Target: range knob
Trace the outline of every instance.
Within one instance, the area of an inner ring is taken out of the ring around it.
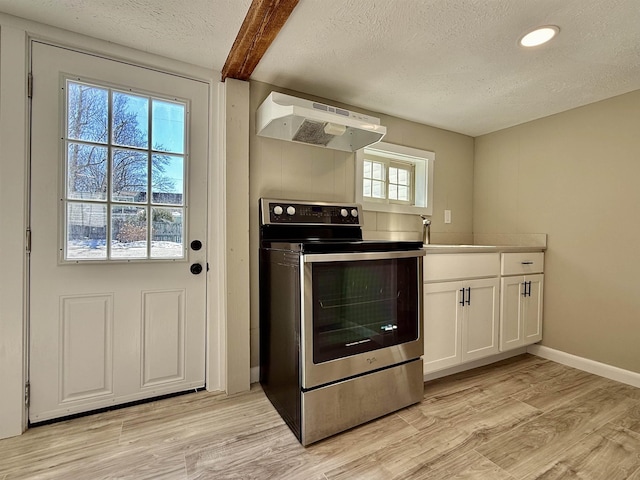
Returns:
[[[351,215],[354,217],[358,217],[358,210],[354,208],[354,209],[351,210]]]
[[[340,213],[342,217],[346,217],[348,216],[348,212],[347,209],[343,208],[344,209],[341,209]]]
[[[283,208],[280,206],[278,205],[274,207],[273,212],[277,215],[281,215],[283,212]]]
[[[288,206],[286,212],[287,210],[287,214],[291,216],[295,214],[296,212],[296,211],[295,207],[291,206]]]

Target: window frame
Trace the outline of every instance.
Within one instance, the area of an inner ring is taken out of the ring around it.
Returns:
[[[383,184],[384,188],[384,197],[364,196],[364,184],[363,187],[363,198],[373,202],[391,203],[405,205],[413,205],[415,194],[415,164],[411,162],[392,159],[375,155],[366,155],[363,159],[363,171],[362,182],[369,180],[372,184],[372,188],[374,182]],[[382,165],[383,171],[382,179],[377,179],[373,176],[369,177],[365,177],[366,168],[364,168],[366,162],[374,164]],[[399,186],[405,186],[409,188],[408,200],[402,200],[395,198],[391,198],[391,185]],[[391,168],[408,172],[408,181],[407,185],[396,183],[391,181]]]
[[[141,89],[134,89],[121,85],[71,74],[60,74],[60,118],[59,189],[60,204],[58,225],[59,231],[59,257],[57,262],[61,265],[96,264],[188,262],[187,232],[189,227],[187,215],[188,211],[188,193],[189,185],[188,170],[189,155],[190,102],[186,99]],[[105,200],[74,199],[68,197],[68,168],[67,147],[69,143],[90,144],[99,142],[72,139],[68,137],[68,82],[86,85],[107,90],[109,131],[108,138],[103,145],[107,150],[107,168],[108,186]],[[115,93],[146,97],[149,101],[149,113],[151,113],[153,100],[184,105],[184,122],[183,153],[158,150],[152,146],[151,115],[148,119],[148,147],[129,146],[116,144],[112,137],[112,97]],[[84,204],[104,205],[106,209],[106,257],[97,257],[76,258],[68,256],[68,204]],[[112,189],[112,163],[113,150],[121,149],[142,152],[148,155],[147,189],[145,201],[132,201],[114,200]],[[112,232],[112,211],[114,207],[123,207],[143,208],[147,219],[146,244],[146,256],[111,256]],[[182,157],[182,204],[173,204],[153,201],[152,176],[152,156],[159,154]],[[152,256],[152,241],[153,229],[152,212],[153,208],[182,210],[182,247],[180,256]]]
[[[414,205],[416,191],[415,186],[415,163],[411,162],[394,160],[389,160],[387,167],[387,198],[390,203],[404,205]],[[391,198],[390,193],[392,183],[391,180],[391,176],[390,169],[392,168],[408,172],[408,184],[404,185],[399,183],[393,183],[396,187],[404,186],[408,187],[409,191],[408,200],[403,200]]]
[[[370,160],[372,164],[377,163],[382,165],[383,171],[382,179],[376,179],[373,174],[369,177],[365,178],[364,173],[364,162],[363,165],[363,169],[362,182],[363,184],[365,179],[371,181],[371,188],[373,191],[374,182],[381,183],[383,186],[384,193],[383,191],[384,198],[372,196],[367,196],[368,199],[373,202],[385,202],[388,196],[387,193],[388,188],[387,185],[388,180],[387,177],[388,171],[387,173],[388,167],[387,163],[383,159]],[[363,159],[363,162],[367,160],[369,159]],[[364,192],[364,184],[362,187]]]
[[[433,188],[435,152],[383,142],[379,142],[355,152],[355,162],[356,166],[355,179],[355,201],[363,206],[363,210],[382,212],[427,215],[433,215]],[[388,199],[388,166],[395,164],[413,164],[413,177],[412,199],[410,203]],[[363,196],[364,160],[368,155],[376,157],[374,161],[386,161],[385,183],[387,188],[385,200]]]

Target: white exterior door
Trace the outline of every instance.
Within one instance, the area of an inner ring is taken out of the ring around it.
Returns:
[[[204,386],[205,373],[207,182],[209,123],[209,84],[41,43],[34,42],[32,52],[33,94],[32,98],[30,226],[32,234],[30,268],[30,422],[35,422]]]

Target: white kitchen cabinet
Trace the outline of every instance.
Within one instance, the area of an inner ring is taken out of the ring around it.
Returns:
[[[457,365],[462,362],[461,340],[462,308],[459,304],[463,282],[444,282],[440,283],[425,284],[423,289],[424,299],[424,349],[423,360],[425,373],[438,370]]]
[[[506,351],[538,342],[542,339],[542,317],[544,277],[543,272],[543,263],[544,255],[541,251],[533,253],[502,253],[501,271],[502,275],[500,292],[500,351]]]
[[[424,263],[425,267],[424,302],[424,372],[429,373],[495,354],[499,352],[498,338],[499,316],[499,253],[463,254],[442,254],[426,255]]]
[[[466,287],[465,304],[463,308],[462,339],[462,361],[467,362],[495,354],[499,352],[498,338],[499,318],[499,278],[488,278],[471,280],[464,282]]]

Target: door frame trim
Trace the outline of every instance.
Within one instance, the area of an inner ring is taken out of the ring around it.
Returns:
[[[4,17],[0,17],[0,82],[2,86],[0,93],[0,141],[3,146],[0,164],[0,216],[3,226],[0,236],[0,258],[5,272],[10,272],[11,281],[1,282],[0,297],[0,322],[2,333],[0,337],[0,349],[3,353],[0,365],[0,382],[4,392],[0,399],[0,438],[22,434],[27,425],[26,407],[24,399],[27,377],[27,297],[27,276],[28,268],[26,248],[26,236],[28,204],[27,190],[28,146],[27,49],[24,31],[6,22]]]
[[[99,57],[105,60],[118,62],[207,84],[209,102],[208,111],[209,132],[207,138],[207,172],[208,176],[207,193],[208,210],[207,215],[207,236],[206,241],[208,262],[212,264],[214,257],[217,263],[225,257],[225,238],[219,234],[225,228],[213,228],[214,225],[224,225],[224,212],[217,208],[212,208],[212,199],[224,195],[224,177],[218,174],[222,164],[220,152],[214,148],[219,125],[217,84],[210,78],[175,72],[162,66],[151,65],[141,61],[134,55],[127,59],[104,52],[89,51],[67,42],[52,41],[35,35],[28,35],[27,42],[28,67],[30,74],[32,66],[32,50],[34,43],[40,43],[88,55]],[[225,376],[221,374],[226,356],[223,322],[226,310],[208,308],[212,304],[224,305],[225,277],[214,279],[209,274],[210,270],[207,274],[205,318],[206,325],[205,366],[205,386],[208,391],[226,390]],[[29,338],[28,331],[30,320],[27,310],[26,323],[27,333],[25,339],[28,347]],[[31,202],[31,190],[28,185],[26,194],[29,210]],[[27,136],[31,140],[31,118],[29,114]],[[30,354],[29,349],[25,348],[25,362],[29,362]],[[25,411],[25,421],[28,421],[28,411]],[[28,165],[31,161],[29,151]],[[29,287],[25,293],[29,296]],[[29,372],[27,367],[26,372],[27,377]],[[27,181],[30,183],[30,174]],[[220,205],[216,200],[215,205]]]
[[[0,27],[2,58],[3,112],[0,125],[10,125],[11,137],[5,142],[6,150],[17,161],[0,169],[2,174],[11,173],[11,190],[2,190],[15,199],[10,208],[0,211],[9,220],[6,224],[12,227],[11,238],[6,243],[8,253],[2,259],[9,260],[16,277],[24,279],[11,293],[12,301],[2,303],[6,313],[13,320],[3,332],[8,334],[7,343],[13,346],[5,362],[6,371],[0,370],[0,379],[8,389],[7,401],[0,402],[0,424],[7,426],[0,429],[0,438],[18,435],[27,428],[28,412],[23,400],[24,386],[28,379],[29,339],[28,293],[28,254],[16,255],[17,246],[25,253],[25,232],[30,223],[28,216],[31,193],[28,185],[30,156],[28,145],[31,133],[30,107],[27,97],[27,75],[30,70],[32,43],[36,41],[151,69],[199,81],[208,84],[209,102],[208,169],[209,173],[208,196],[210,202],[224,193],[224,177],[218,174],[222,164],[220,150],[213,148],[217,144],[220,115],[216,91],[218,72],[105,42],[101,40],[0,14]],[[224,344],[225,310],[207,308],[207,352],[218,351],[219,355],[206,355],[205,379],[208,390],[225,390],[225,378],[220,373],[224,356]],[[210,244],[208,254],[210,261],[225,259],[225,246],[220,237],[220,229],[213,226],[224,225],[224,211],[219,208],[209,208],[208,240]],[[212,274],[207,283],[207,302],[221,304],[224,297],[226,276],[217,274],[215,281]],[[19,363],[21,374],[15,375]]]

